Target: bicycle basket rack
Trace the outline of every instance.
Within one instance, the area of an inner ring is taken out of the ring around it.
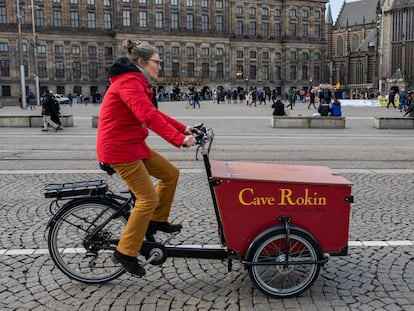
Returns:
[[[45,198],[59,198],[75,196],[94,195],[100,195],[105,194],[108,190],[108,183],[104,180],[94,180],[90,181],[86,181],[69,183],[57,184],[48,184],[45,186],[44,193]]]

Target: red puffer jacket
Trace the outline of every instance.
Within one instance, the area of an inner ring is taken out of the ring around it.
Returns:
[[[155,132],[167,141],[177,147],[181,146],[185,136],[183,133],[186,129],[185,125],[163,113],[153,106],[152,102],[153,92],[150,85],[144,75],[129,60],[122,58],[115,63],[109,71],[112,76],[110,79],[111,84],[103,99],[99,116],[96,148],[98,161],[110,164],[128,163],[147,158],[150,156],[150,150],[145,140],[148,135],[148,128]]]

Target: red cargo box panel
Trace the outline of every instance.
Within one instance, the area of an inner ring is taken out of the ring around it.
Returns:
[[[288,216],[292,218],[291,224],[301,227],[309,231],[317,240],[323,251],[332,254],[341,254],[347,248],[349,226],[351,189],[352,183],[345,178],[336,174],[329,167],[317,166],[283,165],[263,163],[229,162],[211,160],[212,180],[219,180],[220,184],[214,187],[223,228],[228,248],[234,250],[240,254],[244,254],[252,240],[260,233],[266,229],[281,223],[276,219],[280,216]]]

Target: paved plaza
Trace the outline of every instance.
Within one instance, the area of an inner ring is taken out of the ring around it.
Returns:
[[[201,109],[186,109],[184,102],[163,102],[159,104],[161,110],[190,125],[201,122],[214,129],[216,135],[210,157],[219,160],[326,166],[353,182],[352,192],[355,202],[351,206],[349,249],[347,256],[330,258],[312,287],[298,297],[286,299],[272,299],[265,296],[253,286],[244,267],[235,261],[232,272],[227,272],[227,262],[201,259],[169,259],[161,266],[148,266],[145,278],[135,278],[126,274],[115,280],[102,285],[89,285],[70,280],[54,266],[47,251],[46,228],[50,215],[48,207],[51,201],[43,197],[43,186],[48,183],[59,183],[93,179],[106,179],[112,191],[126,190],[118,176],[110,177],[98,169],[95,157],[96,128],[92,128],[91,117],[99,114],[99,106],[83,105],[62,107],[62,113],[74,115],[74,126],[60,131],[41,132],[39,128],[0,128],[0,188],[1,198],[0,221],[0,310],[312,310],[399,310],[414,311],[414,130],[380,130],[374,128],[374,116],[400,117],[401,113],[396,109],[365,107],[343,107],[346,129],[277,129],[270,126],[271,107],[267,106],[248,107],[244,104],[216,104],[201,102]],[[177,149],[151,133],[148,143],[176,164],[182,171],[170,220],[183,223],[184,230],[170,242],[177,245],[218,245],[219,241],[214,213],[202,161],[195,161],[195,149]],[[40,109],[24,111],[17,107],[0,108],[0,114],[40,114]],[[293,115],[311,115],[314,111],[299,103],[289,113]]]

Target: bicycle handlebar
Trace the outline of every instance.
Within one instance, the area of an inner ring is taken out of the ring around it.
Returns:
[[[210,128],[206,128],[202,123],[195,125],[191,130],[195,139],[196,139],[196,145],[201,145],[199,146],[204,147],[209,141],[211,145],[214,135],[213,130]],[[187,146],[183,144],[183,148]]]

